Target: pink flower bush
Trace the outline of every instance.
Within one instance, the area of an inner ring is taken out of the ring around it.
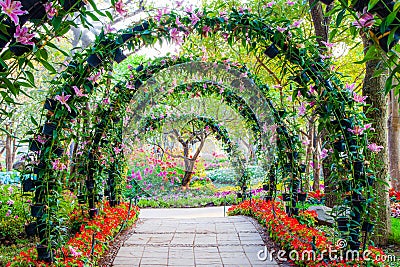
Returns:
[[[19,23],[19,16],[22,15],[27,14],[28,12],[24,10],[21,10],[22,5],[20,1],[6,0],[0,0],[0,5],[2,9],[2,13],[3,13],[9,17],[14,23],[16,25],[20,24]]]

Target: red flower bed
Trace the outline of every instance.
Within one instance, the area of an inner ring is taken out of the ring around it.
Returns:
[[[360,257],[359,259],[351,262],[344,260],[331,260],[321,256],[321,251],[332,251],[339,248],[332,243],[324,233],[312,227],[300,223],[296,218],[290,217],[284,212],[283,205],[277,202],[260,200],[252,200],[251,205],[249,200],[238,205],[232,206],[228,211],[228,215],[247,215],[256,218],[261,224],[267,228],[271,238],[286,252],[286,259],[300,266],[314,267],[327,266],[383,266],[385,265],[381,262],[383,251],[373,247],[368,248],[371,253],[368,258],[374,260],[368,262]],[[290,253],[293,251],[299,255],[296,259],[290,260]],[[309,217],[314,215],[307,213],[305,214],[300,214],[300,217]],[[307,256],[310,251],[315,252],[316,257]],[[364,255],[361,251],[359,255]]]
[[[36,248],[30,248],[26,251],[21,252],[19,256],[15,257],[12,263],[8,262],[7,267],[20,266],[66,266],[73,267],[94,266],[96,261],[105,253],[109,243],[113,238],[128,215],[129,203],[122,203],[115,207],[110,207],[107,201],[102,212],[92,220],[82,216],[78,210],[73,212],[70,217],[72,221],[77,221],[82,222],[79,232],[66,243],[62,248],[62,254],[58,250],[55,256],[56,261],[53,265],[35,260],[37,256]],[[139,212],[139,208],[133,205],[131,208],[127,225],[131,225],[137,220]],[[93,234],[95,237],[95,245],[92,252],[92,248]]]

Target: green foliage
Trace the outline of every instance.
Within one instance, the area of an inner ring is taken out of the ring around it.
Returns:
[[[221,169],[209,170],[211,171],[206,171],[207,175],[211,180],[213,183],[220,184],[226,184],[235,185],[237,181],[237,174],[233,168],[219,168]],[[246,170],[252,182],[260,182],[263,180],[266,173],[260,166],[248,166]]]

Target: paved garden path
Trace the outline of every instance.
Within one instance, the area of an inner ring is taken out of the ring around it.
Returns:
[[[266,266],[270,267],[277,266],[276,262],[258,260],[257,252],[265,247],[262,239],[249,218],[242,216],[224,217],[224,209],[220,206],[210,208],[170,209],[141,209],[140,218],[137,224],[135,232],[121,247],[113,263],[113,267],[142,266],[180,266],[184,267],[201,266],[207,267],[218,266],[230,267]]]

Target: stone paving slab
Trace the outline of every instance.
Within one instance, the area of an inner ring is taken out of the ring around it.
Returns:
[[[249,218],[242,216],[224,217],[224,211],[221,207],[215,208],[181,209],[141,209],[140,217],[133,235],[121,246],[113,263],[113,267],[141,266],[139,267],[154,266],[199,267],[203,266],[212,267],[256,267],[260,266],[275,267],[280,266],[275,262],[258,260],[257,251],[265,249],[263,241],[257,230]]]

